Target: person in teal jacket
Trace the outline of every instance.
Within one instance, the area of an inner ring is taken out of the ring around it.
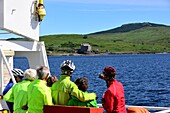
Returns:
[[[27,91],[27,87],[31,82],[32,81],[36,79],[36,70],[34,69],[27,69],[24,73],[24,77],[25,79],[21,82],[19,82],[12,87],[4,96],[4,100],[9,102],[13,102],[14,104],[13,113],[26,113],[27,111],[27,109],[23,109],[26,107],[24,106],[27,106],[28,99],[26,98],[28,98]]]
[[[71,98],[68,103],[69,106],[78,106],[93,107],[98,108],[98,106],[96,100],[89,101],[85,102],[83,102],[77,99],[76,97],[72,96],[71,97]],[[88,79],[84,77],[76,79],[75,83],[81,91],[82,91],[88,94],[87,90],[88,88]]]
[[[50,87],[47,86],[47,82],[46,81],[49,75],[49,70],[46,66],[42,66],[37,69],[37,75],[38,79],[35,80],[29,84],[28,89],[28,113],[43,113],[44,105],[53,105],[52,100],[51,94],[51,90]]]
[[[96,98],[96,94],[94,93],[87,93],[89,94],[82,92],[84,91],[79,90],[76,84],[70,80],[70,76],[71,77],[74,70],[75,70],[75,66],[73,62],[71,60],[67,60],[62,63],[61,64],[60,66],[62,73],[60,76],[60,78],[57,82],[53,84],[51,88],[52,92],[52,95],[53,103],[57,105],[67,105],[69,100],[71,96],[73,96],[80,100],[81,101],[86,102],[84,101],[95,100]]]

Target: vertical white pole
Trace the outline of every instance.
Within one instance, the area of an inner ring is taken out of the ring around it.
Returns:
[[[3,83],[4,85],[3,80],[3,59],[1,53],[0,56],[0,94],[2,94],[3,90]]]
[[[6,57],[5,57],[4,53],[0,47],[0,53],[2,57],[4,62],[6,65],[8,71],[11,77],[14,84],[16,84],[16,82],[11,70],[11,69],[8,62],[7,61]]]
[[[40,42],[41,47],[40,45],[41,50],[42,58],[43,56],[43,61],[45,65],[46,66],[50,69],[49,67],[48,60],[47,56],[44,42]]]

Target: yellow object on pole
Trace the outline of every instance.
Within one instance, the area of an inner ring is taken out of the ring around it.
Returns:
[[[39,4],[43,4],[43,0],[39,0]]]
[[[46,14],[45,8],[44,7],[43,0],[39,0],[38,9],[39,22],[40,20],[41,22]]]
[[[2,97],[4,96],[0,95],[0,100],[4,98]]]
[[[43,5],[40,5],[38,8],[39,21],[42,21],[44,16],[46,15],[46,12]]]

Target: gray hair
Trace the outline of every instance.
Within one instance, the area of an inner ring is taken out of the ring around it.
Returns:
[[[49,71],[48,67],[44,66],[40,66],[37,70],[37,73],[38,79],[44,79],[47,75],[48,73],[49,75]]]
[[[25,70],[24,75],[25,79],[32,81],[36,79],[37,77],[37,73],[35,69],[30,69],[32,68]]]

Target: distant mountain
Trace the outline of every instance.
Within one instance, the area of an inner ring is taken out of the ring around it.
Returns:
[[[150,23],[148,22],[145,22],[141,23],[133,23],[125,24],[119,27],[112,29],[98,32],[87,34],[89,35],[98,34],[113,33],[120,33],[127,32],[139,29],[146,27],[170,27],[170,26],[165,25],[161,24]]]

